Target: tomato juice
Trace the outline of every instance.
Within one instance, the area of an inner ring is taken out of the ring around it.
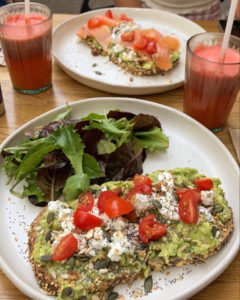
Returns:
[[[225,125],[239,91],[240,67],[240,53],[235,49],[227,49],[224,61],[220,61],[221,44],[209,45],[200,44],[190,52],[188,48],[186,66],[184,104],[184,112],[194,118],[213,131],[220,131]]]
[[[13,86],[16,90],[28,94],[32,94],[40,92],[46,89],[51,85],[52,63],[51,45],[52,43],[52,26],[51,13],[49,18],[38,13],[31,13],[28,19],[23,13],[16,13],[12,15],[8,15],[3,24],[0,24],[0,34],[4,55],[9,71]]]

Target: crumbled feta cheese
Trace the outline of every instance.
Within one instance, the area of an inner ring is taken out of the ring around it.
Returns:
[[[78,243],[78,252],[86,247],[87,241],[85,237],[83,236],[85,235],[79,234],[73,233],[75,234],[73,234],[76,239],[77,239]]]
[[[65,234],[67,234],[71,232],[75,227],[75,226],[73,222],[73,217],[70,216],[66,218],[61,222],[61,226]]]
[[[48,204],[48,209],[52,212],[56,212],[58,208],[60,205],[60,201],[50,201]]]
[[[124,61],[126,60],[129,61],[136,61],[138,60],[136,52],[135,52],[131,50],[132,51],[126,52],[127,51],[122,52],[121,56]]]
[[[133,205],[137,212],[141,212],[145,211],[151,207],[152,207],[152,205],[149,196],[145,194],[137,194],[139,193],[135,194],[135,197],[133,197],[132,201],[131,201]]]
[[[99,210],[97,206],[98,205],[94,205],[90,213],[96,216],[99,216]]]
[[[205,205],[213,205],[214,203],[215,192],[213,190],[207,191],[203,190],[202,192],[201,190],[201,202]]]
[[[169,220],[179,220],[178,207],[178,201],[177,203],[175,196],[171,193],[166,191],[165,196],[160,196],[159,198],[155,199],[160,202],[162,207],[160,208],[159,209],[159,213],[165,218]]]
[[[88,241],[88,245],[96,249],[101,249],[109,246],[109,242],[103,235],[103,231],[100,227],[96,227],[95,229],[94,227],[94,237],[92,238]]]
[[[161,172],[158,176],[158,180],[161,185],[161,190],[166,192],[167,191],[171,191],[173,190],[175,186],[174,182],[174,178],[172,174],[167,172]]]
[[[104,213],[100,215],[101,218],[106,225],[105,229],[106,228],[111,228],[112,231],[120,231],[126,228],[127,225],[126,220],[125,220],[121,217],[116,218],[112,219],[111,219]]]
[[[212,215],[208,209],[200,205],[198,207],[199,212],[204,214],[205,215],[207,220],[210,222],[214,222],[214,219]]]
[[[65,216],[71,215],[72,213],[72,209],[70,208],[66,208],[67,204],[58,200],[56,201],[50,201],[48,204],[48,208],[50,211],[55,213],[58,218],[58,219],[62,219]]]
[[[110,244],[111,249],[110,250],[107,256],[112,260],[110,261],[118,261],[121,259],[121,255],[124,253],[129,254],[133,254],[135,246],[129,242],[126,236],[125,232],[117,231],[113,234],[112,238],[112,242]]]
[[[118,44],[117,44],[112,47],[114,48],[112,48],[115,53],[118,53],[124,50],[124,47],[122,45]]]

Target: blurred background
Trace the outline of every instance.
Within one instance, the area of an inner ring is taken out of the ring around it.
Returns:
[[[61,0],[36,0],[35,2],[41,3],[50,7],[53,13],[79,14],[80,13],[90,10],[108,7],[113,7],[114,5],[114,0]],[[221,19],[226,19],[230,5],[228,0],[221,0],[222,6],[222,15]],[[0,6],[5,4],[6,3],[19,2],[23,2],[23,0],[0,0]]]

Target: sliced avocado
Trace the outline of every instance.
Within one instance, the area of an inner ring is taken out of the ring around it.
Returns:
[[[142,65],[142,68],[146,70],[150,70],[154,67],[154,63],[151,61],[149,61],[145,63]]]
[[[101,45],[99,43],[95,38],[92,38],[92,40],[93,44],[98,48],[96,49],[102,50],[103,49]]]
[[[172,53],[171,58],[171,63],[173,63],[179,59],[180,53],[180,52],[176,50]]]

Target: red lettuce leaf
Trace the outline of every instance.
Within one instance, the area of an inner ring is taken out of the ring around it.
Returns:
[[[160,128],[160,129],[162,128],[160,123],[158,119],[155,116],[147,114],[141,114],[143,113],[136,115],[132,120],[131,118],[131,123],[134,124],[133,129],[135,131],[148,131],[156,127]]]

